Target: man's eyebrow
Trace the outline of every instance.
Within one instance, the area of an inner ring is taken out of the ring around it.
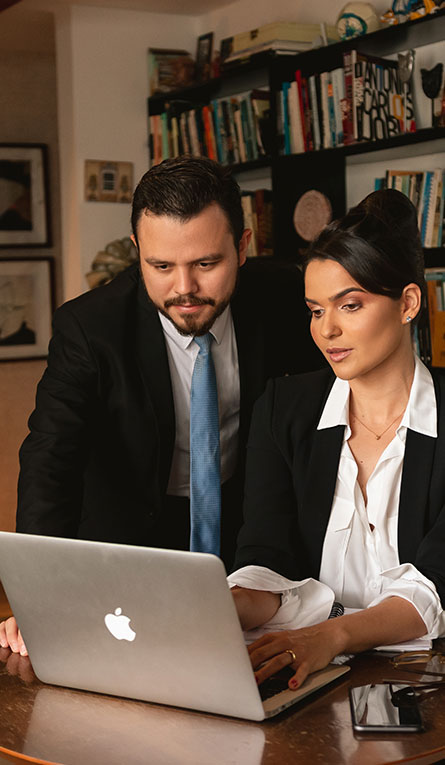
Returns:
[[[223,256],[222,253],[212,253],[190,261],[189,264],[194,265],[203,262],[215,262],[221,260]],[[168,265],[173,265],[175,264],[161,258],[146,256],[144,258],[145,262],[150,265],[159,265],[163,264]]]
[[[352,292],[360,292],[364,293],[367,291],[359,287],[351,287],[345,289],[327,299],[331,302],[334,302],[339,299]],[[308,297],[305,297],[305,302],[313,304],[318,304],[318,301],[312,299]]]

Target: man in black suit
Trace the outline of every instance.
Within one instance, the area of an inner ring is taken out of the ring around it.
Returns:
[[[140,255],[140,265],[131,267],[108,284],[67,303],[56,311],[47,368],[38,387],[36,407],[29,420],[30,433],[21,447],[17,531],[189,550],[189,444],[190,390],[193,362],[193,338],[211,330],[215,338],[212,349],[218,389],[221,451],[221,557],[229,570],[233,561],[237,534],[241,523],[245,449],[252,408],[268,378],[318,368],[324,364],[309,335],[301,276],[295,266],[245,260],[251,232],[245,230],[239,188],[229,172],[208,159],[182,158],[165,161],[145,174],[134,193],[132,216],[133,237]],[[9,619],[8,632],[0,624],[0,641],[22,651],[14,621]]]
[[[135,191],[132,215],[133,236],[140,255],[140,267],[132,266],[110,283],[63,305],[55,314],[47,368],[38,387],[36,408],[29,420],[30,432],[20,451],[21,463],[17,531],[134,544],[189,549],[189,403],[193,337],[213,329],[216,341],[212,347],[217,379],[220,413],[222,505],[221,556],[229,569],[233,560],[237,533],[240,528],[245,447],[252,407],[269,377],[316,368],[323,363],[309,336],[300,276],[296,268],[255,262],[244,265],[251,232],[244,229],[239,189],[227,170],[208,159],[182,158],[163,162],[146,173]]]

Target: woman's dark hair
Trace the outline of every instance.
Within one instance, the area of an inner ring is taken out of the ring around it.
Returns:
[[[239,186],[228,168],[224,168],[212,159],[186,156],[165,160],[145,173],[136,188],[133,197],[131,223],[134,236],[137,243],[137,225],[142,214],[147,211],[157,215],[167,215],[185,222],[196,216],[212,203],[218,204],[226,214],[237,250],[244,230],[244,220]]]
[[[399,299],[405,286],[410,283],[416,283],[425,295],[425,287],[423,253],[417,223],[417,214],[415,208],[406,195],[393,189],[374,191],[354,207],[342,218],[329,224],[312,244],[307,252],[304,265],[304,271],[311,261],[316,259],[337,261],[366,291]]]

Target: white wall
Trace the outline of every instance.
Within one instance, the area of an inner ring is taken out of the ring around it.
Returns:
[[[84,162],[88,159],[125,161],[134,162],[135,183],[148,167],[146,99],[148,95],[147,50],[150,46],[181,47],[194,52],[196,45],[197,21],[194,17],[177,16],[83,6],[70,6],[56,13],[56,31],[62,212],[62,227],[64,262],[64,300],[77,295],[86,289],[84,274],[88,271],[97,252],[114,239],[130,234],[130,205],[99,202],[84,202],[83,197]]]

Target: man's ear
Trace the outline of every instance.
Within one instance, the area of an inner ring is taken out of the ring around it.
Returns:
[[[245,229],[239,243],[239,266],[243,266],[246,261],[247,255],[247,251],[251,240],[252,232],[250,229]]]
[[[130,237],[137,250],[139,253],[139,250],[137,242],[133,233]]]

